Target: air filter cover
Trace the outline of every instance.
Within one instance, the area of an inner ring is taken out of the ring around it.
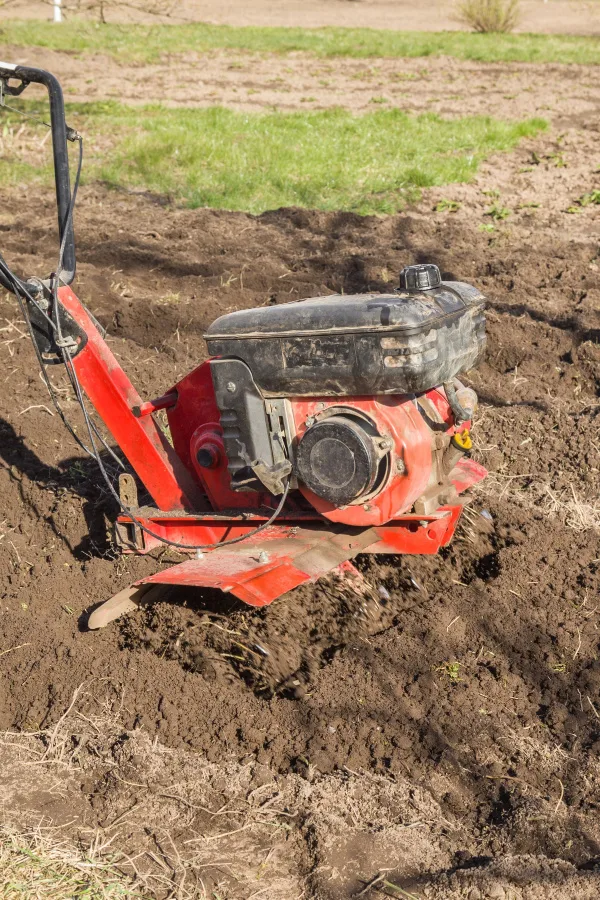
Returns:
[[[342,415],[333,415],[309,427],[299,442],[296,453],[297,473],[306,486],[318,496],[336,505],[345,505],[369,493],[375,482],[377,476],[379,460],[373,437],[360,422]]]

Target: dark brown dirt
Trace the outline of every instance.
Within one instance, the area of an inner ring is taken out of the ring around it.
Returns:
[[[12,300],[0,299],[4,391],[0,399],[1,519],[0,728],[50,728],[85,681],[80,712],[90,716],[107,687],[122,696],[121,725],[174,748],[183,771],[186,747],[210,766],[248,767],[304,796],[302,822],[288,831],[296,887],[262,896],[349,897],[382,867],[407,890],[429,897],[596,897],[600,848],[600,672],[598,631],[600,575],[600,314],[598,218],[592,205],[566,212],[576,199],[597,185],[597,125],[591,120],[487,163],[474,184],[427,192],[420,206],[384,220],[293,209],[250,215],[174,209],[158,198],[85,188],[78,211],[79,293],[111,333],[111,345],[145,395],[154,396],[204,358],[203,329],[222,311],[331,292],[388,289],[405,263],[436,261],[447,276],[475,282],[489,295],[488,358],[470,378],[481,398],[477,453],[492,472],[453,546],[438,557],[360,562],[368,589],[329,580],[292,593],[260,612],[199,591],[173,592],[151,608],[95,635],[83,631],[79,619],[90,606],[160,565],[156,560],[115,559],[105,529],[113,512],[92,465],[77,455],[48,404]],[[2,190],[2,245],[17,270],[42,272],[51,268],[53,208],[32,186]],[[100,823],[128,798],[94,780],[81,786]],[[492,233],[479,230],[493,202],[511,209]],[[412,795],[428,838],[405,828]],[[459,212],[435,212],[439,199],[457,200]],[[250,897],[231,880],[223,896]],[[488,871],[488,857],[504,858]],[[208,885],[219,880],[208,868]]]

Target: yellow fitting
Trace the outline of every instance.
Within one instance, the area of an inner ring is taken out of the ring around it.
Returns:
[[[472,449],[473,445],[470,433],[468,429],[464,429],[462,432],[453,434],[452,443],[465,453]]]

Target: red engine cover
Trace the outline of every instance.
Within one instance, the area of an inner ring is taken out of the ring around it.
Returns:
[[[331,521],[358,526],[372,526],[383,525],[409,510],[426,489],[431,480],[435,433],[428,425],[414,400],[403,396],[380,396],[376,398],[348,398],[341,401],[336,398],[318,398],[291,400],[297,436],[299,440],[314,421],[330,408],[355,410],[367,416],[382,437],[389,436],[393,441],[389,471],[377,494],[340,508],[318,496],[300,482],[299,490],[322,515]],[[454,420],[445,396],[441,391],[433,390],[426,395],[430,402],[433,415],[444,423],[449,434],[455,431]]]

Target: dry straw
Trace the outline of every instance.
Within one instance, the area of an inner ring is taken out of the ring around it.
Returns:
[[[520,0],[461,0],[457,5],[457,16],[460,21],[466,24],[475,31],[481,33],[504,33],[511,32],[519,22],[520,16]]]

